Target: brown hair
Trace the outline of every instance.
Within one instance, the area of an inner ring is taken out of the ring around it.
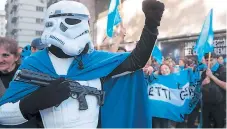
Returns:
[[[0,37],[0,48],[2,46],[8,51],[12,54],[15,54],[13,55],[18,56],[19,52],[18,54],[18,43],[13,39],[8,38],[4,37]]]

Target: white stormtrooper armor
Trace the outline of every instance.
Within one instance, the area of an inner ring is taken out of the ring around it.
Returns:
[[[53,107],[40,111],[43,122],[45,128],[85,128],[83,127],[90,128],[95,128],[97,127],[99,112],[99,106],[97,102],[97,98],[94,96],[88,95],[87,94],[86,99],[88,105],[88,109],[86,110],[78,110],[79,108],[79,101],[70,97],[66,100],[61,103],[58,107]],[[63,59],[58,58],[50,53],[49,52],[50,58],[57,74],[61,75],[65,75],[67,72],[69,67],[73,60],[73,58]],[[84,81],[79,81],[80,84],[88,86],[97,88],[97,89],[101,90],[101,83],[100,79],[94,79],[96,80]],[[57,65],[60,63],[61,61],[61,65]]]
[[[42,37],[42,42],[47,44],[51,44],[61,48],[64,53],[71,56],[75,56],[81,54],[87,43],[89,46],[88,53],[93,52],[94,48],[89,32],[90,31],[88,22],[89,18],[89,12],[87,8],[83,4],[73,1],[61,1],[57,3],[52,5],[48,8],[47,13],[45,20],[45,28]],[[79,105],[78,101],[72,98],[71,97],[61,103],[58,107],[54,107],[50,108],[40,111],[44,126],[48,128],[59,127],[63,128],[66,127],[85,127],[96,128],[98,122],[99,106],[97,102],[97,98],[94,96],[87,95],[86,100],[88,104],[88,109],[81,111],[77,109],[79,109]],[[74,59],[72,58],[64,59],[58,58],[50,53],[50,58],[57,74],[62,75],[66,75],[70,65]],[[101,88],[101,83],[99,78],[94,80],[86,81],[79,81],[80,84],[92,87],[95,87],[100,90]]]
[[[89,18],[89,14],[88,10],[85,6],[80,3],[73,1],[61,1],[52,5],[48,8],[47,13],[45,20],[45,28],[41,39],[43,43],[54,45],[62,49],[64,53],[71,56],[75,56],[81,54],[87,44],[89,45],[88,53],[92,52],[94,49],[89,32],[90,31],[88,22]],[[79,101],[70,97],[66,100],[61,103],[58,107],[53,107],[40,111],[43,123],[45,128],[64,128],[68,127],[73,128],[81,128],[85,127],[90,128],[96,128],[98,123],[99,110],[99,106],[97,102],[97,98],[95,96],[87,95],[86,99],[88,106],[88,110],[79,110]],[[15,103],[7,103],[0,107],[0,124],[11,125],[15,125],[23,123],[27,121],[22,115],[19,108],[19,102]],[[50,59],[57,74],[62,75],[66,75],[71,64],[74,58],[66,58],[68,59],[59,58],[49,52]],[[101,90],[101,82],[99,78],[94,80],[86,81],[77,81],[82,85],[84,85],[97,88],[97,89]],[[15,118],[14,120],[10,119],[7,119],[7,115],[10,118]],[[4,108],[8,106],[8,109]]]
[[[19,105],[19,101],[15,103],[7,103],[1,106],[0,109],[0,125],[17,125],[27,122],[27,121],[23,116],[20,110]]]

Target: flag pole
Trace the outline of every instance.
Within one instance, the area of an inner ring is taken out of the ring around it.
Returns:
[[[210,70],[211,61],[210,63],[211,56],[211,52],[209,52],[208,59],[208,67]]]
[[[121,23],[123,26],[123,16],[124,18],[123,7],[122,0],[120,0],[120,9],[119,9],[121,13],[120,12],[122,21]]]
[[[123,7],[122,0],[120,0],[120,4],[119,8],[120,12],[119,10],[121,17],[122,20],[120,24],[120,29],[124,27],[124,19],[123,21],[124,17]]]
[[[209,52],[208,57],[208,68],[211,69],[210,67],[210,63],[212,62],[210,62],[211,56],[211,52]],[[207,76],[206,75],[206,79],[210,80],[211,79]]]

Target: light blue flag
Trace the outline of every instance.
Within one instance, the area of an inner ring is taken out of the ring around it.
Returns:
[[[194,51],[195,51],[198,57],[198,61],[201,62],[203,57],[205,53],[212,52],[214,50],[213,41],[214,37],[213,28],[213,9],[211,9],[208,16],[206,18],[204,22],[203,27],[200,34],[195,47],[194,46]]]
[[[162,54],[159,48],[157,48],[159,47],[155,45],[152,52],[152,57],[160,64],[162,64]]]
[[[191,113],[194,109],[199,101],[199,99],[200,101],[202,96],[201,91],[201,75],[200,71],[201,67],[195,66],[195,69],[194,70],[190,68],[187,69],[189,73],[190,78],[189,82],[190,80],[189,94],[190,92],[189,99],[186,100],[185,105],[189,105],[184,107],[186,108],[184,109],[185,113],[186,114],[191,114]]]
[[[113,28],[116,24],[117,25],[122,21],[118,10],[118,6],[120,2],[118,1],[120,0],[111,0],[111,2],[109,8],[107,22],[107,27],[106,32],[107,30],[107,36],[109,37],[113,37]]]
[[[148,87],[149,108],[150,110],[149,115],[153,117],[163,118],[171,120],[178,122],[180,122],[184,121],[184,118],[185,114],[189,114],[193,109],[197,103],[198,101],[199,95],[197,98],[197,94],[194,98],[194,93],[195,89],[198,89],[194,86],[191,86],[191,82],[193,74],[191,70],[181,70],[180,72],[172,74],[165,76],[159,75],[155,76],[153,80],[149,82]]]
[[[116,26],[121,23],[122,19],[121,20],[120,14],[117,8],[115,19],[114,22],[114,26]]]

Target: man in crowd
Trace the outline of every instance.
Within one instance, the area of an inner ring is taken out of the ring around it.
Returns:
[[[225,124],[226,112],[226,67],[223,65],[219,65],[219,66],[216,71],[215,71],[212,73],[209,67],[202,75],[202,88],[203,100],[202,98],[203,104],[203,109],[202,107],[203,116],[202,114],[203,120],[203,128],[207,128],[211,127],[211,121],[215,122],[214,123],[213,127],[219,128],[223,128]],[[208,54],[205,55],[205,60],[208,66],[209,58]],[[211,63],[212,61],[214,56],[212,53],[210,60]],[[209,65],[212,67],[214,64]]]
[[[21,61],[22,61],[28,57],[33,53],[38,52],[36,51],[42,50],[47,47],[49,46],[45,44],[44,45],[41,41],[41,38],[35,38],[35,40],[34,38],[31,44],[32,45],[29,45],[25,46],[20,54],[21,56]]]
[[[37,38],[33,40],[31,44],[31,52],[33,53],[39,51],[37,50],[42,50],[47,47],[49,46],[47,44],[43,44],[41,41],[41,38]]]
[[[217,57],[217,61],[218,63],[223,65],[224,64],[224,60],[222,55],[218,55]]]

